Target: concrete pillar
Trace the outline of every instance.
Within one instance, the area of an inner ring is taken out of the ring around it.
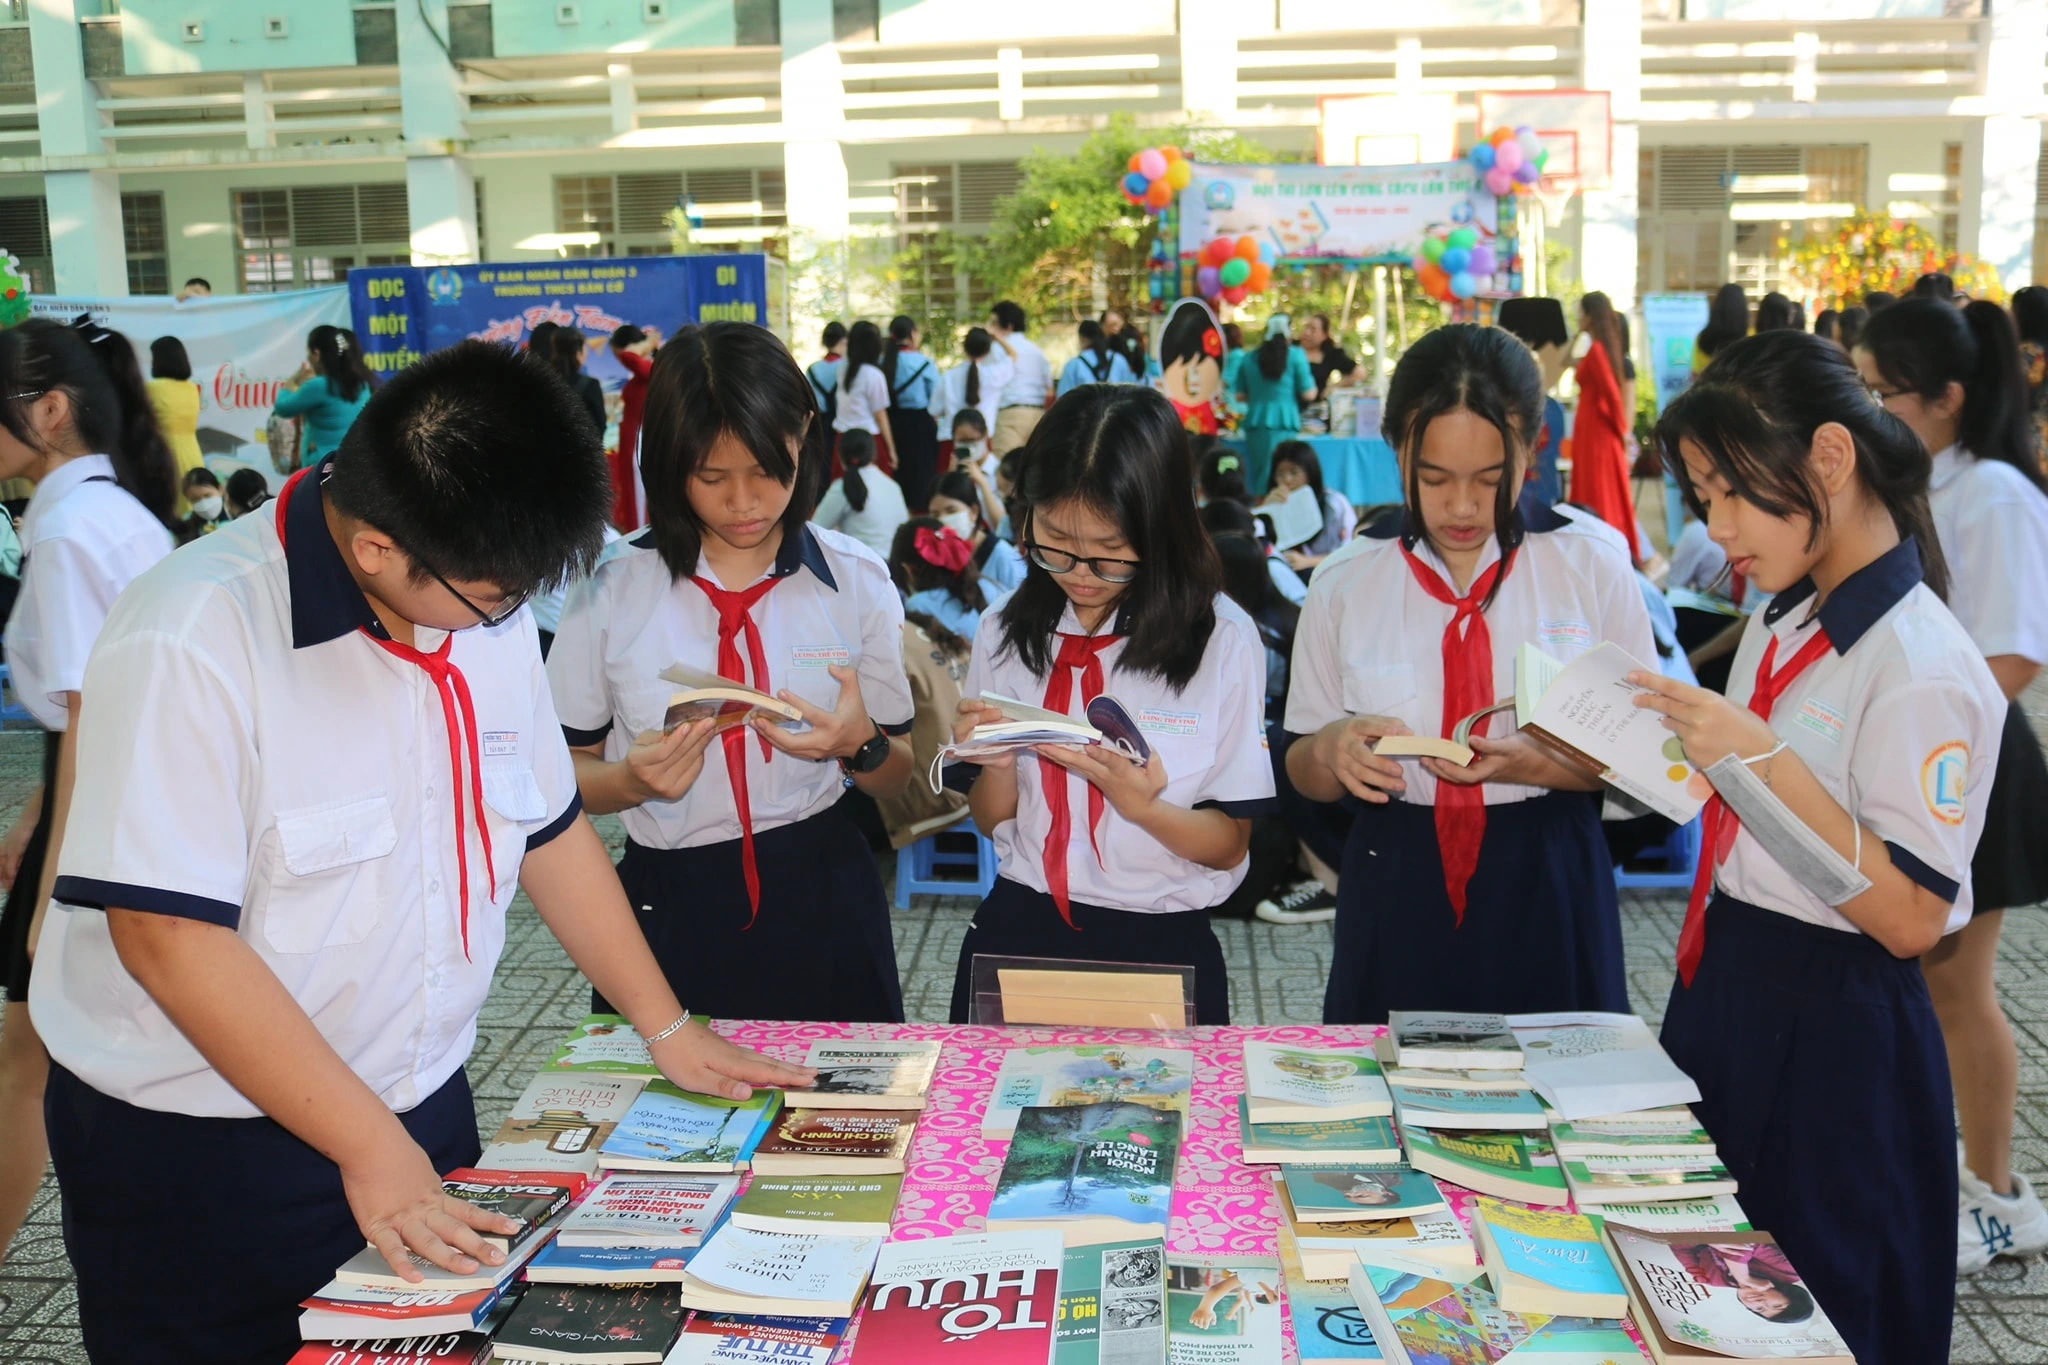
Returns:
[[[791,335],[801,338],[813,337],[827,320],[850,312],[850,182],[841,138],[845,123],[844,87],[839,54],[835,44],[832,0],[780,0],[782,56],[781,71],[786,199],[790,238]]]
[[[1236,117],[1239,109],[1238,84],[1238,47],[1241,22],[1237,0],[1181,0],[1179,46],[1183,112],[1191,115],[1226,121]]]
[[[1641,0],[1584,0],[1581,36],[1581,84],[1585,89],[1610,91],[1613,122],[1612,173],[1608,188],[1582,192],[1578,273],[1587,289],[1606,291],[1619,309],[1633,308],[1637,292],[1638,248],[1638,117],[1641,87]]]
[[[1962,252],[1978,256],[1993,267],[2009,290],[2032,282],[2038,169],[2042,127],[2032,114],[2040,99],[2044,58],[2048,58],[2048,0],[2002,0],[1980,24],[1983,97],[1990,112],[1970,125],[1964,139],[1964,180],[1958,244]]]
[[[412,264],[417,265],[467,264],[479,261],[479,250],[474,179],[466,159],[454,156],[411,157],[405,162]]]
[[[57,294],[118,298],[128,294],[118,172],[94,169],[45,173],[44,179]],[[103,154],[98,87],[85,77],[79,23],[80,0],[35,0],[28,13],[43,156],[50,158]]]
[[[460,87],[461,75],[447,57],[442,40],[448,32],[447,0],[423,0],[418,4],[398,6],[396,13],[411,255],[414,265],[469,263],[478,260],[478,233],[473,175],[465,158],[467,101]]]

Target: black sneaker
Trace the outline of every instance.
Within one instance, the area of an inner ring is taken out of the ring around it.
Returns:
[[[1297,884],[1278,900],[1262,900],[1254,907],[1256,917],[1269,923],[1291,925],[1319,923],[1333,920],[1336,912],[1336,898],[1319,881],[1309,880]]]

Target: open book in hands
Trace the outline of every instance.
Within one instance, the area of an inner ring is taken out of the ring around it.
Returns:
[[[1098,696],[1085,707],[1086,720],[1035,706],[992,692],[983,692],[977,700],[1002,712],[1004,720],[976,726],[966,740],[944,745],[935,756],[932,773],[933,791],[939,790],[938,772],[946,763],[957,760],[972,761],[985,757],[1047,745],[1099,746],[1143,767],[1152,755],[1148,741],[1126,708],[1111,696]]]
[[[793,704],[729,679],[678,663],[663,670],[658,677],[680,689],[672,695],[663,720],[663,734],[704,719],[714,720],[714,734],[747,722],[756,713],[771,723],[787,726],[802,722],[802,712]]]

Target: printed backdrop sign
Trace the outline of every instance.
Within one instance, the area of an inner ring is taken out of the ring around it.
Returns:
[[[542,321],[580,330],[587,340],[588,372],[610,390],[623,385],[625,374],[602,343],[622,323],[657,329],[666,337],[685,324],[726,320],[769,324],[767,258],[759,254],[599,258],[436,267],[370,267],[350,270],[347,290],[350,308],[371,370],[390,373],[433,351],[470,338],[521,344]]]
[[[250,458],[244,447],[264,444],[266,423],[281,384],[291,378],[306,360],[306,335],[318,325],[349,326],[348,291],[342,285],[294,292],[194,298],[180,304],[168,296],[138,296],[122,298],[33,297],[32,313],[67,321],[89,312],[96,323],[126,335],[134,345],[143,374],[149,374],[149,345],[158,336],[175,336],[184,342],[202,398],[198,437],[204,453]],[[268,467],[268,455],[258,451],[253,462]]]
[[[1251,235],[1271,244],[1283,262],[1343,261],[1357,263],[1402,263],[1417,255],[1430,228],[1441,225],[1474,226],[1483,242],[1496,235],[1495,197],[1486,192],[1469,160],[1436,164],[1387,166],[1219,166],[1196,164],[1194,178],[1180,196],[1180,250],[1183,261],[1191,261],[1212,238]]]
[[[1695,338],[1708,322],[1709,302],[1705,294],[1659,294],[1646,296],[1641,305],[1648,341],[1658,412],[1662,412],[1691,382]]]

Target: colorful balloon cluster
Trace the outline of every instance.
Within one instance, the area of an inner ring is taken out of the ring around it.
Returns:
[[[1277,254],[1271,244],[1250,235],[1235,238],[1217,237],[1206,244],[1200,255],[1195,281],[1197,293],[1209,300],[1219,299],[1233,305],[1241,304],[1250,295],[1265,291],[1271,283],[1271,273]]]
[[[1497,197],[1530,189],[1538,182],[1550,156],[1539,135],[1532,127],[1524,125],[1511,129],[1505,127],[1497,129],[1484,141],[1474,146],[1468,154],[1474,169],[1481,172],[1486,189]]]
[[[1466,300],[1476,296],[1485,280],[1496,272],[1500,263],[1493,248],[1479,239],[1478,230],[1470,226],[1435,228],[1425,237],[1421,251],[1411,262],[1425,293],[1441,301]]]
[[[1128,202],[1152,212],[1163,211],[1171,204],[1176,193],[1192,183],[1193,166],[1178,147],[1144,149],[1132,155],[1127,164],[1127,171],[1120,183],[1121,191]]]

